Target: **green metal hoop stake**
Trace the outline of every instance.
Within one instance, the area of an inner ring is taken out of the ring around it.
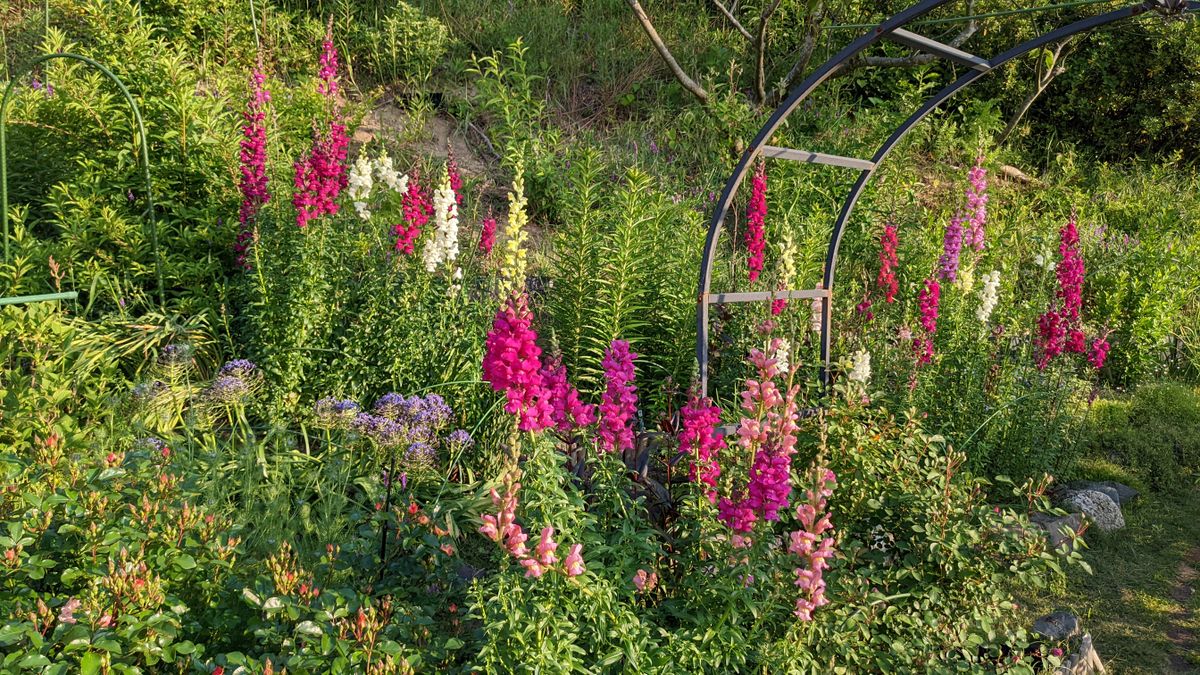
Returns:
[[[141,146],[141,156],[146,192],[152,247],[154,252],[157,289],[160,305],[165,307],[165,293],[163,284],[161,255],[159,247],[152,182],[150,170],[147,135],[140,110],[130,92],[121,80],[105,66],[90,58],[72,53],[56,53],[41,56],[33,60],[28,66],[11,77],[0,100],[0,219],[3,223],[4,249],[4,259],[6,263],[10,261],[10,239],[8,209],[7,164],[7,106],[15,85],[41,63],[54,59],[72,59],[93,67],[110,79],[119,89],[130,106],[134,117]]]
[[[0,298],[0,306],[35,303],[39,302],[63,300],[72,300],[77,299],[79,293],[73,291],[67,292],[35,295],[15,296]]]

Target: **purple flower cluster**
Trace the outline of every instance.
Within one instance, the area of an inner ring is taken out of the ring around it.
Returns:
[[[983,250],[985,243],[985,228],[987,216],[987,206],[989,198],[987,192],[987,172],[983,165],[983,157],[980,156],[968,174],[969,184],[966,194],[969,228],[967,234],[967,243],[979,251]]]
[[[599,437],[601,448],[609,452],[629,450],[634,447],[634,433],[632,425],[637,412],[636,386],[633,384],[635,375],[634,364],[637,354],[631,352],[629,342],[617,339],[612,341],[602,360],[607,385],[599,406],[600,414]]]
[[[361,409],[356,402],[346,399],[337,399],[330,397],[319,399],[314,406],[314,414],[317,420],[318,426],[331,429],[347,429]]]
[[[951,219],[945,230],[943,248],[943,253],[939,259],[939,277],[953,283],[956,279],[959,266],[961,250],[963,245],[963,224],[964,220],[961,215],[956,214]]]
[[[244,378],[234,375],[218,375],[214,380],[204,391],[202,395],[206,402],[228,405],[244,401],[251,394],[251,386]]]
[[[224,364],[218,371],[218,375],[228,375],[245,378],[254,375],[257,371],[257,366],[253,362],[246,359],[234,359]]]

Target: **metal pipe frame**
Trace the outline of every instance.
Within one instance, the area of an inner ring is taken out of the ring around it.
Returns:
[[[857,201],[880,164],[911,129],[953,95],[995,68],[1029,52],[1066,37],[1146,13],[1171,8],[1180,13],[1200,12],[1200,0],[1182,2],[1146,0],[1142,3],[1080,20],[1043,34],[1018,45],[991,59],[984,60],[948,47],[902,30],[903,26],[954,0],[924,0],[886,20],[845,47],[794,89],[772,114],[747,148],[727,181],[709,224],[699,275],[696,354],[699,367],[701,395],[708,396],[708,346],[709,306],[721,302],[715,298],[760,295],[755,293],[711,293],[711,277],[720,232],[738,189],[754,161],[761,156],[828,164],[859,169],[859,175],[843,202],[828,244],[820,294],[821,310],[820,352],[822,384],[830,382],[832,319],[832,295],[839,249],[846,225]],[[835,73],[868,48],[888,37],[908,46],[932,45],[930,51],[939,50],[938,56],[973,65],[967,72],[932,96],[893,132],[869,160],[822,161],[830,156],[808,151],[791,151],[767,145],[768,141],[800,104]],[[745,301],[774,299],[778,294],[768,293]]]

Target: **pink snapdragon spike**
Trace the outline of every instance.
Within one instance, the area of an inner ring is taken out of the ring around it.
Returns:
[[[742,418],[737,431],[737,446],[754,457],[745,489],[738,492],[731,498],[722,498],[718,504],[718,518],[737,533],[748,533],[758,519],[774,521],[779,519],[779,511],[788,506],[791,490],[790,467],[797,439],[798,402],[799,384],[793,384],[785,394],[779,390],[775,381],[781,374],[776,360],[760,350],[753,349],[749,359],[757,372],[758,379],[748,379],[741,395],[743,409],[748,415]],[[783,342],[777,338],[771,341],[768,351],[772,354],[779,352]]]
[[[639,593],[645,593],[651,591],[657,586],[658,580],[658,575],[654,572],[647,573],[645,569],[638,569],[633,578],[633,584]]]
[[[1062,353],[1066,344],[1066,328],[1062,317],[1057,311],[1051,310],[1042,314],[1038,320],[1038,337],[1037,341],[1039,356],[1037,366],[1039,370],[1044,370],[1054,358]]]
[[[1058,283],[1054,303],[1039,317],[1037,338],[1038,356],[1037,368],[1044,370],[1054,358],[1066,351],[1081,354],[1088,351],[1085,336],[1080,326],[1085,265],[1079,247],[1079,239],[1076,218],[1074,212],[1060,231],[1060,261],[1056,268],[1056,275]]]
[[[494,514],[486,514],[482,516],[483,525],[478,529],[481,533],[498,544],[523,567],[527,578],[539,578],[548,571],[557,570],[569,577],[577,576],[584,571],[580,543],[570,546],[569,554],[560,567],[555,566],[559,561],[555,553],[559,545],[554,539],[554,527],[544,527],[532,554],[526,545],[528,537],[523,528],[516,522],[517,496],[521,486],[519,482],[508,483],[506,478],[506,487],[503,497],[494,487],[491,491],[492,505],[499,510]]]
[[[876,286],[884,292],[886,303],[893,303],[898,292],[898,283],[895,271],[898,267],[898,238],[897,229],[894,224],[888,223],[885,227],[880,239],[881,249],[879,256],[880,266],[876,279]]]
[[[1082,297],[1085,269],[1082,255],[1079,249],[1079,237],[1075,217],[1073,213],[1060,232],[1060,242],[1059,251],[1061,260],[1056,269],[1059,286],[1057,296],[1061,302],[1062,316],[1072,324],[1079,322],[1082,303]]]
[[[836,475],[827,468],[817,467],[815,471],[817,475],[816,487],[806,491],[806,499],[797,505],[795,515],[802,528],[789,534],[788,552],[800,557],[805,566],[795,569],[796,578],[795,585],[799,587],[800,594],[796,601],[795,617],[803,621],[812,621],[812,611],[830,602],[825,595],[826,585],[822,573],[830,566],[828,561],[834,554],[834,538],[830,535],[833,528],[827,508],[827,499],[832,495],[836,482]]]
[[[582,544],[572,544],[568,550],[568,554],[564,561],[564,573],[569,577],[575,577],[581,575],[585,572],[585,565],[581,555]]]
[[[767,188],[765,164],[761,162],[757,165],[752,181],[752,191],[747,212],[747,225],[745,235],[745,240],[749,256],[748,262],[749,278],[751,282],[757,281],[764,267],[766,242],[765,231],[765,220],[767,213],[767,203],[766,194]]]
[[[1088,359],[1091,366],[1098,370],[1104,366],[1111,347],[1107,339],[1108,332],[1094,339],[1089,352]]]
[[[923,330],[923,334],[913,338],[914,350],[917,356],[918,363],[922,365],[930,363],[934,354],[933,337],[937,329],[937,321],[939,314],[940,292],[940,286],[936,279],[926,278],[923,288],[919,294],[920,324]]]
[[[403,222],[395,225],[393,231],[397,238],[394,246],[395,250],[410,255],[414,253],[416,240],[420,237],[421,229],[433,215],[433,207],[431,197],[421,184],[419,171],[414,170],[407,183],[406,191],[402,196],[401,203],[403,218]]]
[[[987,171],[983,166],[984,157],[980,156],[968,174],[969,185],[966,191],[968,218],[968,228],[966,242],[977,251],[982,251],[985,245],[985,230],[987,215],[987,206],[989,198],[987,191]]]
[[[337,78],[338,56],[332,41],[332,25],[330,24],[323,44],[317,88],[325,99],[330,120],[326,129],[314,128],[312,148],[294,164],[294,192],[292,202],[297,212],[296,219],[298,227],[305,228],[310,221],[323,215],[336,215],[339,208],[337,199],[348,184],[347,165],[349,138],[346,128],[341,119],[341,105],[337,96],[338,88]]]
[[[451,188],[455,196],[456,204],[461,207],[463,198],[462,191],[462,176],[454,155],[452,147],[448,141],[447,146],[447,166],[448,180]]]
[[[864,296],[863,300],[855,306],[857,313],[864,317],[864,320],[868,322],[872,321],[874,317],[874,313],[871,310],[873,303],[869,294]]]
[[[617,339],[612,341],[602,360],[607,385],[599,406],[600,416],[599,439],[601,449],[610,452],[629,450],[634,447],[635,440],[633,424],[637,411],[636,387],[633,383],[635,378],[634,361],[638,356],[630,350],[628,341]]]
[[[528,555],[528,550],[525,544],[528,538],[519,524],[516,523],[517,494],[521,486],[517,481],[507,486],[503,497],[493,488],[490,493],[493,504],[498,510],[496,514],[487,514],[482,517],[483,524],[479,531],[493,541],[502,545],[509,554],[518,559],[522,559]]]
[[[496,238],[497,222],[495,218],[490,215],[481,222],[481,234],[478,247],[480,252],[485,256],[489,256],[495,244]]]
[[[569,433],[581,427],[585,427],[593,423],[596,418],[594,406],[582,402],[576,389],[567,379],[566,367],[556,358],[551,358],[542,370],[543,381],[548,393],[554,427],[559,433]]]
[[[681,410],[681,421],[679,435],[679,451],[688,454],[691,458],[689,465],[689,480],[705,485],[704,494],[711,504],[717,504],[717,482],[721,474],[718,455],[725,446],[724,438],[717,434],[716,430],[720,423],[720,409],[707,397],[701,398],[694,391],[688,402]]]
[[[238,263],[248,269],[247,250],[253,235],[252,229],[259,209],[271,199],[268,188],[265,116],[266,108],[270,100],[270,93],[265,87],[266,80],[260,56],[258,66],[251,76],[251,97],[246,110],[242,112],[244,124],[242,128],[243,138],[240,144],[239,160],[241,177],[239,183],[242,199],[239,214],[240,227],[234,247]]]
[[[954,282],[957,277],[963,240],[963,224],[964,220],[961,215],[956,214],[951,219],[946,228],[944,236],[943,253],[939,259],[939,277],[944,280]]]
[[[506,398],[506,412],[517,416],[519,430],[539,432],[552,426],[552,410],[541,372],[541,350],[536,343],[537,333],[531,328],[533,317],[524,294],[511,297],[498,312],[486,340],[486,351],[482,366],[484,378],[490,383],[495,391],[504,391]]]

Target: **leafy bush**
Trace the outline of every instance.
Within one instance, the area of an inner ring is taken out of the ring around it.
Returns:
[[[1140,386],[1128,399],[1107,400],[1096,403],[1083,444],[1086,453],[1128,466],[1153,487],[1163,489],[1177,486],[1200,468],[1200,396],[1187,385],[1165,383]]]

